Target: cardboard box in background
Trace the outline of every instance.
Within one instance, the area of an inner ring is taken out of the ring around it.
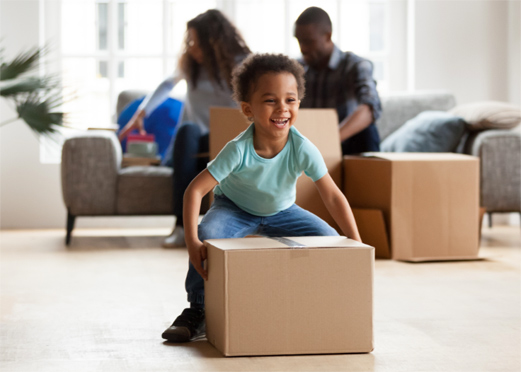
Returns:
[[[375,256],[378,258],[391,258],[391,254],[389,240],[389,233],[382,210],[376,209],[364,209],[352,208],[352,209],[362,241],[366,244],[375,247]]]
[[[289,238],[255,238],[206,240],[205,244],[208,248],[208,279],[205,283],[205,295],[207,339],[226,356],[344,353],[365,353],[373,351],[373,288],[374,248],[343,237],[293,237]]]
[[[341,188],[342,176],[342,157],[338,127],[338,118],[335,109],[300,109],[298,118],[295,127],[317,147],[323,156],[331,176],[337,185]],[[242,113],[238,109],[215,107],[211,107],[210,112],[210,159],[214,159],[224,146],[228,142],[234,138],[248,127],[249,123]],[[304,175],[297,180],[297,197],[296,204],[320,217],[338,230],[338,226],[327,210],[312,180]]]
[[[376,257],[410,261],[461,260],[477,258],[479,246],[479,159],[472,156],[448,153],[368,153],[367,156],[344,156],[344,192],[353,209],[363,241],[376,247]]]

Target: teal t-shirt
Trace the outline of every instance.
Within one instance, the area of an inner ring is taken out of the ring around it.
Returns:
[[[216,157],[209,163],[207,168],[210,173],[219,183],[214,190],[215,195],[225,195],[239,207],[249,213],[258,216],[270,216],[290,207],[296,201],[296,183],[298,178],[303,172],[315,182],[324,176],[328,171],[322,156],[318,149],[294,127],[290,128],[288,140],[282,151],[271,159],[262,158],[255,152],[253,142],[254,124],[227,144]]]

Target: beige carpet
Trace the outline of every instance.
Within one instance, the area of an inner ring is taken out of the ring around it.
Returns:
[[[502,371],[521,371],[521,233],[519,227],[498,227],[483,230],[481,261],[413,264],[382,260],[376,261],[375,286],[375,350],[371,354],[224,358],[206,340],[178,346],[164,343],[159,336],[185,306],[184,279],[187,266],[186,249],[166,250],[158,247],[168,229],[75,230],[71,248],[64,247],[64,232],[60,230],[34,231],[2,231],[0,237],[0,341],[0,371],[235,371]]]

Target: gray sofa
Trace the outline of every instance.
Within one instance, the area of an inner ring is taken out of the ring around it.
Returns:
[[[68,212],[66,244],[69,244],[76,216],[166,215],[172,215],[172,169],[160,166],[141,166],[121,167],[122,151],[114,132],[106,131],[88,131],[66,141],[63,147],[61,169],[63,199]],[[521,212],[521,132],[514,130],[488,130],[469,136],[464,136],[459,147],[462,152],[480,157],[481,161],[481,205],[488,213],[505,212]],[[407,121],[423,111],[430,110],[447,111],[456,105],[454,95],[444,92],[421,92],[412,94],[395,94],[382,98],[383,113],[377,124],[382,140],[388,136]],[[118,114],[128,102],[146,93],[141,91],[123,91],[118,98]]]
[[[74,224],[77,216],[94,216],[173,215],[172,186],[173,168],[158,166],[140,166],[122,167],[122,150],[115,133],[111,131],[98,130],[84,132],[65,141],[62,151],[61,174],[63,200],[67,209],[67,225],[66,244],[69,245]],[[117,104],[117,116],[126,105],[135,99],[143,96],[146,92],[133,90],[120,93]]]

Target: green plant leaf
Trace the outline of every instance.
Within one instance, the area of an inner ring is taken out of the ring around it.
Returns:
[[[25,77],[21,75],[30,71],[37,67],[40,57],[49,50],[47,46],[43,48],[34,48],[20,54],[10,62],[5,60],[4,55],[4,49],[0,47],[0,95],[10,101],[14,102],[14,106],[18,114],[18,118],[22,119],[32,130],[40,134],[49,134],[55,132],[55,125],[62,125],[64,118],[64,114],[57,109],[63,102],[63,98],[61,94],[61,88],[58,77],[51,75],[42,77],[36,76],[29,76]],[[2,126],[14,121],[8,120],[0,124]]]
[[[17,105],[17,110],[19,117],[27,123],[31,129],[40,134],[48,133],[52,133],[56,130],[51,125],[62,125],[64,113],[60,112],[52,112],[50,111],[58,105],[56,97],[49,97],[42,99],[36,95],[31,95],[23,102]]]
[[[49,78],[28,77],[23,79],[13,79],[6,82],[0,85],[0,95],[7,98],[11,96],[15,96],[19,94],[26,93],[31,93],[38,90],[43,89],[49,89]]]
[[[18,76],[31,70],[36,67],[40,56],[45,51],[38,48],[33,48],[17,56],[13,61],[9,63],[5,63],[5,62],[0,65],[0,81],[12,79],[18,77]]]

